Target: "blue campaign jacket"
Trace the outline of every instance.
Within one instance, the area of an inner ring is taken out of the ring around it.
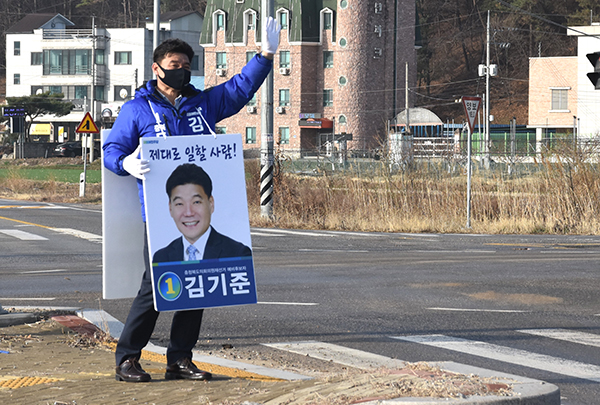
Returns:
[[[259,53],[243,67],[240,74],[235,75],[228,81],[205,91],[201,91],[188,84],[182,91],[182,99],[177,109],[160,95],[156,87],[156,80],[149,81],[146,86],[137,90],[134,99],[124,104],[103,146],[105,167],[118,175],[125,176],[130,174],[123,169],[122,162],[123,158],[133,153],[138,146],[140,137],[157,137],[162,130],[169,136],[210,134],[210,130],[206,127],[205,120],[214,132],[216,123],[239,112],[251,99],[272,69],[272,61],[265,58]],[[142,210],[142,217],[145,222],[144,194],[141,180],[138,180],[138,189]],[[162,127],[158,125],[152,110],[159,116]]]

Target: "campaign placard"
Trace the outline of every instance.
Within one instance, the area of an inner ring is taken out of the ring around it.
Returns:
[[[149,161],[150,169],[144,182],[145,205],[155,307],[157,311],[172,311],[257,303],[246,192],[242,139],[240,133],[214,136],[183,136],[142,138],[142,158]]]

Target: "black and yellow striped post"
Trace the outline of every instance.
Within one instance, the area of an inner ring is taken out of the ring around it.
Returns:
[[[262,104],[261,113],[261,180],[260,182],[261,216],[271,218],[273,214],[273,166],[274,162],[273,139],[273,69],[269,74],[262,86],[261,95]],[[269,16],[274,17],[274,0],[262,0],[261,5],[262,26],[261,41],[266,40],[265,22]]]

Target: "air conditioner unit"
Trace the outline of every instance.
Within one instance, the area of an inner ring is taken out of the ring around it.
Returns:
[[[280,68],[279,71],[280,74],[283,75],[289,75],[290,71],[290,69],[288,68]]]
[[[247,112],[252,114],[255,113],[256,113],[256,106],[247,106]]]
[[[285,108],[283,107],[276,107],[275,110],[278,114],[283,114],[285,112]]]
[[[225,70],[227,69],[216,69],[216,75],[221,77],[225,76],[227,71]]]

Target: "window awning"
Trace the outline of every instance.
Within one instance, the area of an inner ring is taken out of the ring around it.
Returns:
[[[316,119],[310,118],[308,119],[300,119],[298,123],[299,127],[302,128],[318,128],[316,129],[325,128],[333,128],[333,121],[326,118],[320,118]]]

